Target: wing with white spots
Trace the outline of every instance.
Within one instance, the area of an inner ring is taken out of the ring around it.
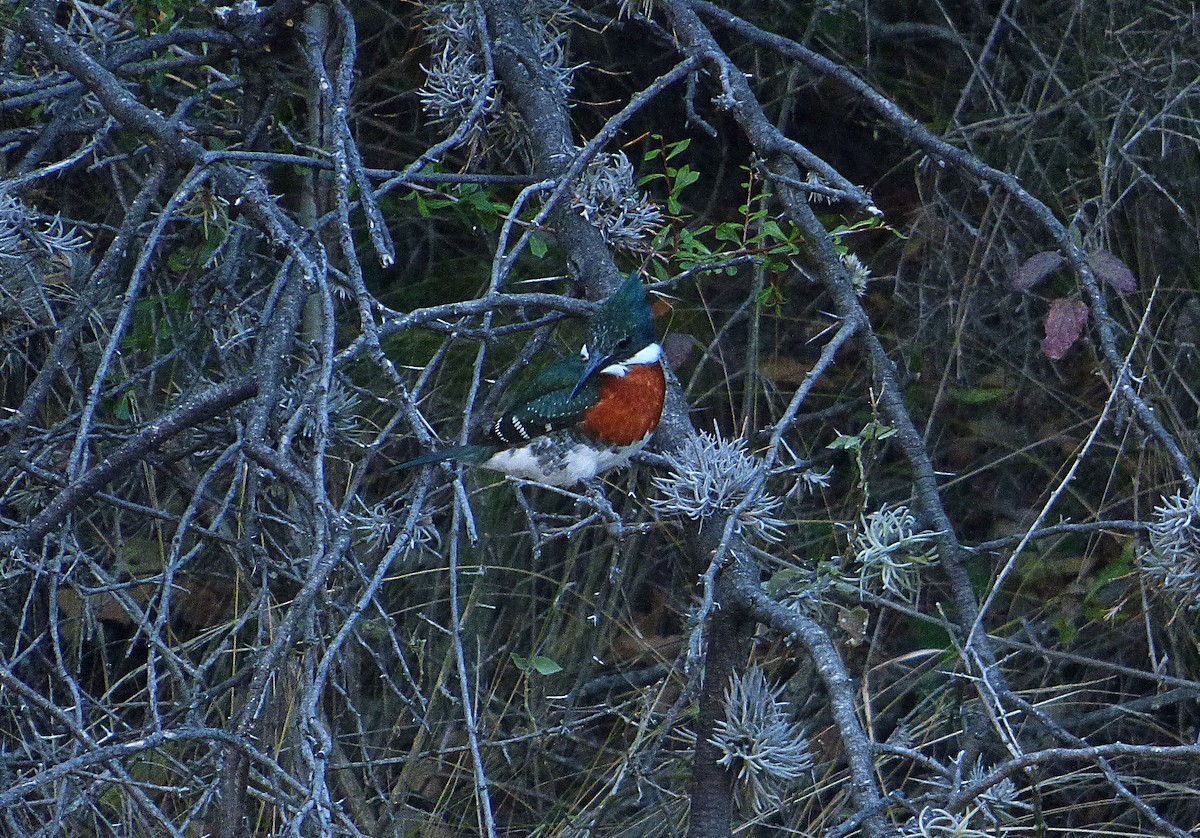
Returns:
[[[558,430],[576,426],[583,418],[585,412],[599,401],[600,393],[599,384],[593,380],[584,385],[575,396],[571,398],[572,381],[570,387],[555,390],[515,406],[500,416],[488,430],[488,442],[518,445]]]

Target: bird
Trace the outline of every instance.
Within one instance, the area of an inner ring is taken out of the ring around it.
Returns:
[[[443,461],[459,461],[550,486],[565,487],[592,482],[599,474],[628,465],[631,457],[645,446],[661,421],[666,389],[662,347],[658,341],[642,281],[635,272],[592,315],[589,339],[577,355],[570,355],[552,363],[521,389],[511,406],[493,421],[478,443],[438,449],[399,465],[400,470]]]

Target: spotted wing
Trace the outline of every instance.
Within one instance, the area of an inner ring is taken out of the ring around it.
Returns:
[[[501,414],[488,430],[488,442],[517,445],[557,430],[575,426],[583,419],[585,412],[600,400],[599,384],[594,380],[587,383],[572,397],[571,392],[586,367],[579,356],[569,356],[551,365],[540,373],[523,389],[510,409]]]

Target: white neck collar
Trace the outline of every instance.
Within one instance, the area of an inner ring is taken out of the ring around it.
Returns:
[[[641,365],[646,365],[659,362],[662,356],[662,346],[656,342],[648,345],[627,359],[610,365],[601,370],[602,374],[612,375],[622,377],[628,372],[629,367]]]

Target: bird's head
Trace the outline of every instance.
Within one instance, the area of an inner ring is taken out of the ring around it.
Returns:
[[[623,376],[630,366],[659,362],[662,352],[653,325],[651,312],[640,277],[635,273],[625,280],[597,311],[591,322],[591,337],[581,351],[585,364],[585,370],[572,391],[572,398],[591,377],[598,373]]]

